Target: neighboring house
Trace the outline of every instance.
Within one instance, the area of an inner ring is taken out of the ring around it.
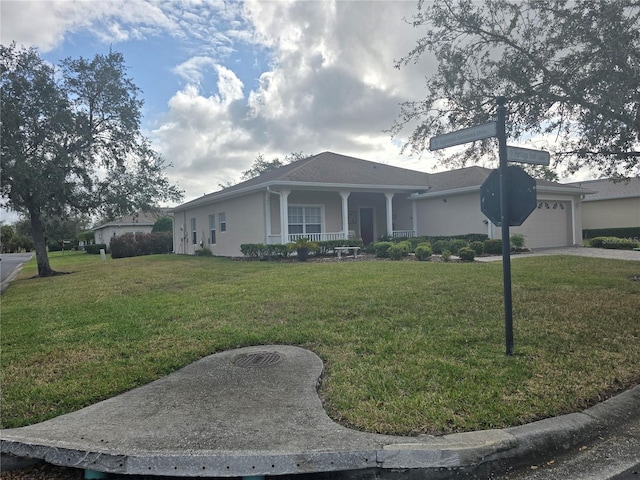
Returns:
[[[153,226],[158,218],[161,214],[142,212],[138,212],[118,218],[94,228],[94,240],[96,244],[105,244],[109,246],[112,238],[128,233],[151,233]]]
[[[583,229],[587,230],[613,228],[640,227],[640,178],[632,178],[625,181],[615,181],[611,179],[604,179],[571,183],[571,185],[589,189],[598,192],[583,199],[582,218]]]
[[[304,236],[316,241],[358,237],[368,244],[385,235],[397,237],[456,235],[471,233],[486,233],[492,238],[500,238],[501,229],[490,224],[480,210],[480,186],[492,171],[481,167],[471,167],[442,173],[430,174],[391,166],[328,152],[324,152],[265,173],[257,177],[214,193],[203,196],[174,208],[174,246],[176,253],[193,254],[196,249],[203,247],[220,256],[241,256],[240,245],[246,243],[288,243]],[[581,196],[591,192],[585,189],[544,181],[537,181],[538,207],[521,227],[512,227],[512,232],[526,235],[527,245],[534,248],[572,245],[581,243]]]

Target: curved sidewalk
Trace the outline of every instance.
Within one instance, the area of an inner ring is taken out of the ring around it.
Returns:
[[[326,415],[315,389],[323,369],[322,361],[314,353],[298,347],[275,345],[250,347],[214,354],[154,382],[75,412],[30,426],[0,431],[3,454],[42,459],[53,464],[110,473],[170,476],[196,476],[219,477],[275,475],[376,469],[377,478],[393,470],[457,468],[472,467],[495,460],[517,460],[548,449],[567,449],[596,436],[603,430],[640,413],[640,386],[585,411],[517,427],[442,436],[398,437],[357,432],[338,425]]]

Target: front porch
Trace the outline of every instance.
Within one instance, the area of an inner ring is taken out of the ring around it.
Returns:
[[[384,236],[390,236],[396,238],[408,238],[416,236],[414,202],[408,199],[408,193],[381,192],[317,191],[307,190],[271,190],[267,192],[266,202],[267,223],[266,244],[291,243],[303,237],[315,242],[359,238],[367,245]]]
[[[306,238],[311,241],[317,242],[322,241],[349,239],[358,238],[352,230],[345,236],[344,232],[313,233],[301,234],[288,234],[288,241],[283,243],[292,243],[301,238]],[[393,231],[391,235],[392,238],[411,238],[416,236],[416,232],[413,230],[401,230],[397,231]],[[280,235],[269,235],[267,244],[282,244]]]

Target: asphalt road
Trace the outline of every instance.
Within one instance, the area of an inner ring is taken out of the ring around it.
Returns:
[[[502,475],[491,476],[491,480],[563,480],[567,479],[586,480],[640,480],[640,415],[633,420],[591,443],[583,445],[572,451],[559,455],[550,455],[544,459]]]
[[[18,272],[21,266],[32,257],[33,253],[8,253],[0,255],[0,271],[1,283],[0,292],[4,290],[12,279]]]

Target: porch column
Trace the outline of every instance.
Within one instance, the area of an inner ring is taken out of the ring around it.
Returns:
[[[414,233],[414,235],[418,236],[418,231],[417,214],[417,210],[416,201],[412,201],[412,226]]]
[[[272,231],[271,224],[271,210],[270,206],[271,200],[271,193],[267,190],[265,193],[265,240],[264,244],[269,244],[270,239]]]
[[[289,190],[281,190],[280,195],[280,214],[281,220],[281,243],[284,244],[288,243],[288,197],[291,191]]]
[[[348,239],[348,199],[350,195],[350,192],[339,191],[340,195],[342,199],[342,228],[344,239]]]
[[[393,235],[393,217],[392,200],[394,196],[394,193],[385,193],[386,201],[387,223],[387,235]]]

